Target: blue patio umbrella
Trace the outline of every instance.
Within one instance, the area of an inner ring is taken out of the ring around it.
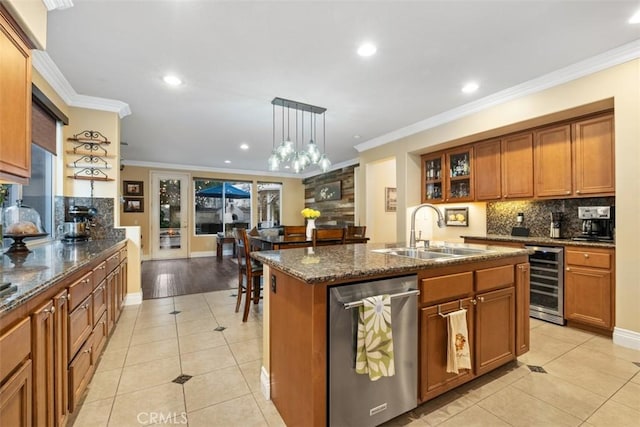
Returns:
[[[250,193],[234,186],[230,184],[223,183],[218,185],[197,191],[196,196],[204,197],[221,198],[223,197],[229,199],[247,199],[251,197]]]

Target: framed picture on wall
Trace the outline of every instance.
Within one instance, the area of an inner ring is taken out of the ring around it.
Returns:
[[[130,213],[139,213],[144,212],[144,198],[137,198],[125,197],[124,200],[123,211]]]
[[[317,202],[324,201],[339,200],[342,198],[341,193],[341,181],[336,181],[329,183],[320,185],[316,188],[315,195],[315,199]]]
[[[468,208],[445,208],[445,221],[447,226],[459,226],[468,227],[469,223],[468,222]]]
[[[395,187],[385,187],[385,212],[396,212],[397,208],[397,191]]]
[[[144,196],[143,187],[144,181],[123,181],[123,196]]]

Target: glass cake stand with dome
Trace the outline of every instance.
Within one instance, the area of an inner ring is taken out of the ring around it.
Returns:
[[[23,240],[29,238],[42,237],[49,234],[42,227],[40,215],[36,210],[28,206],[22,204],[22,200],[18,200],[15,205],[5,208],[3,212],[3,237],[13,239],[14,241],[5,253],[24,252],[30,252]]]

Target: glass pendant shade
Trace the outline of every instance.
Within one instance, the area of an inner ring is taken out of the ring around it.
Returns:
[[[295,173],[299,173],[303,170],[303,166],[298,153],[295,153],[292,160],[291,167]]]
[[[322,154],[322,155],[318,163],[319,166],[322,171],[325,172],[329,171],[330,167],[331,167],[331,163],[329,159],[326,155],[327,154]]]
[[[293,143],[290,139],[286,139],[288,140],[283,141],[278,148],[278,154],[280,158],[281,161],[286,161],[290,159],[295,151]]]
[[[306,152],[312,164],[317,164],[319,161],[321,157],[321,153],[317,145],[312,138],[307,145],[306,150]]]
[[[277,152],[277,149],[274,149],[268,159],[268,167],[269,171],[278,171],[280,166],[280,159]]]
[[[304,151],[300,151],[299,153],[298,151],[298,156],[301,163],[302,167],[303,170],[307,168],[311,163],[311,160],[308,154]]]

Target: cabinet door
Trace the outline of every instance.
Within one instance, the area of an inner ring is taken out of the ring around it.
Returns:
[[[445,177],[445,202],[453,202],[474,201],[473,160],[473,147],[464,147],[459,149],[447,151],[445,155],[447,169],[447,173]]]
[[[492,140],[474,145],[475,159],[474,164],[475,186],[475,194],[476,200],[498,200],[502,198],[501,175],[501,144],[500,140]]]
[[[568,266],[565,272],[565,317],[570,320],[611,330],[613,329],[612,303],[612,291],[611,287],[612,279],[610,270],[596,269]]]
[[[530,319],[529,315],[530,297],[530,267],[529,263],[523,263],[516,266],[515,288],[516,296],[516,311],[517,315],[516,322],[516,355],[519,356],[529,351],[530,335]]]
[[[422,198],[423,202],[435,203],[444,201],[444,189],[445,167],[445,162],[443,153],[433,154],[425,155],[421,157],[422,163]]]
[[[476,298],[477,302],[476,309],[476,319],[475,354],[475,361],[476,375],[481,375],[502,365],[515,358],[515,291],[513,286],[505,289],[479,294]]]
[[[502,187],[504,199],[517,199],[533,197],[533,137],[532,133],[525,133],[516,135],[509,136],[502,139]]]
[[[571,129],[569,124],[539,130],[534,133],[535,195],[539,197],[570,196],[572,193],[572,176],[573,176],[572,165]]]
[[[92,309],[92,301],[90,295],[74,310],[69,315],[69,328],[68,347],[69,345],[68,357],[73,358],[77,352],[84,343],[87,337],[90,335],[93,328]]]
[[[0,426],[23,427],[33,427],[32,418],[32,365],[30,360],[27,360],[17,372],[5,382],[5,383],[0,389]]]
[[[111,333],[115,324],[116,303],[115,280],[115,276],[112,272],[107,275],[106,282],[106,286],[107,308],[107,318],[108,332]]]
[[[65,289],[53,298],[55,310],[54,315],[54,412],[56,425],[61,426],[66,424],[68,413],[68,374],[67,370],[68,358],[68,309],[67,290]]]
[[[0,10],[0,51],[2,55],[2,77],[0,83],[0,124],[0,177],[5,173],[24,178],[30,178],[31,155],[31,67],[30,50],[5,18],[3,10]]]
[[[35,310],[31,317],[33,334],[32,339],[33,383],[33,419],[34,425],[45,426],[53,426],[54,422],[54,321],[54,312],[55,310],[52,299]]]
[[[473,370],[462,370],[457,374],[446,372],[448,342],[447,319],[438,314],[439,310],[444,314],[460,309],[458,300],[448,303],[427,307],[420,310],[419,355],[419,385],[420,401],[425,401],[474,378]],[[473,352],[474,334],[474,309],[469,298],[462,300],[462,307],[467,309],[467,321],[468,337],[471,351]]]
[[[94,328],[97,323],[101,317],[103,313],[107,311],[107,301],[106,280],[103,280],[101,284],[94,290],[92,294],[93,302],[92,306],[93,308],[93,312]]]
[[[76,356],[69,365],[69,411],[74,412],[79,401],[91,378],[93,371],[93,363],[92,354],[93,336],[90,335]]]
[[[575,153],[575,194],[580,195],[613,195],[615,191],[615,154],[614,131],[614,116],[609,114],[603,116],[576,122],[573,126],[574,147]]]

